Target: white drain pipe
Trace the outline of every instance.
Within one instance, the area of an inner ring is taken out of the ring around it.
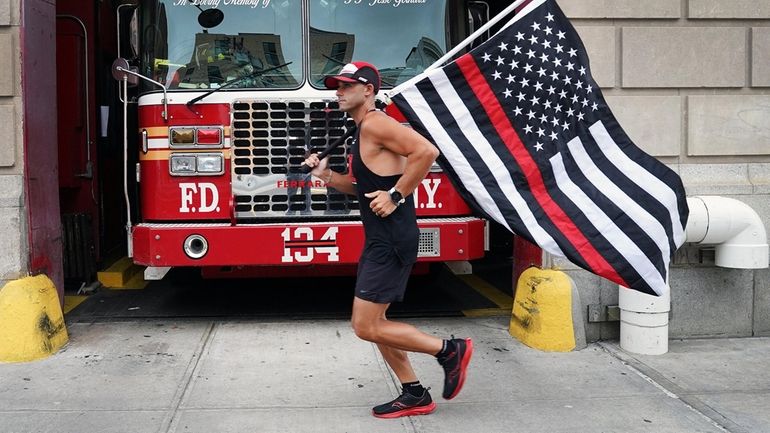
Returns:
[[[670,291],[663,296],[653,296],[621,286],[619,286],[620,330],[620,347],[628,352],[649,355],[660,355],[668,352],[668,338],[670,303]]]
[[[697,196],[686,199],[690,212],[686,229],[686,242],[698,244],[715,244],[715,265],[721,267],[743,269],[762,269],[768,267],[769,254],[766,231],[758,214],[749,206],[739,200],[716,196]]]
[[[769,267],[770,255],[765,228],[757,212],[744,203],[734,199],[716,196],[697,196],[686,199],[690,211],[686,229],[686,242],[697,244],[715,244],[715,264],[720,267],[743,269],[760,269]],[[660,297],[645,294],[621,286],[619,290],[619,306],[621,311],[620,344],[623,349],[629,352],[648,355],[659,355],[668,352],[668,320],[670,309],[670,293]]]

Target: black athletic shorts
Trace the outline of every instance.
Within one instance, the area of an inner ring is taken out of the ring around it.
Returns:
[[[402,301],[413,265],[412,263],[404,265],[396,253],[384,254],[368,254],[364,252],[359,261],[355,291],[355,296],[374,303],[385,304]]]

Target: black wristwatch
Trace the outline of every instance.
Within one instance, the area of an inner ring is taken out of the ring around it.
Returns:
[[[396,207],[397,207],[405,202],[405,199],[402,194],[393,187],[388,192],[390,195],[391,200]]]

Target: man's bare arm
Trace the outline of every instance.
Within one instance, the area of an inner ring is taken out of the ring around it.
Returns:
[[[416,188],[429,172],[431,166],[439,154],[438,149],[422,136],[413,130],[402,125],[390,117],[381,115],[379,116],[371,116],[365,128],[369,139],[396,154],[406,157],[407,161],[403,174],[396,183],[395,187],[405,198],[413,193]],[[366,195],[373,199],[371,207],[375,213],[387,216],[396,209],[386,192],[373,192]]]
[[[320,179],[328,186],[332,187],[337,190],[350,195],[357,195],[357,190],[356,185],[352,183],[351,175],[345,174],[341,174],[332,170],[328,166],[328,157],[321,160],[318,159],[318,154],[313,153],[305,161],[305,165],[312,168],[310,174]]]
[[[372,116],[367,132],[373,140],[392,152],[406,157],[407,161],[403,174],[396,184],[395,188],[406,197],[412,193],[429,172],[431,166],[439,155],[438,149],[431,143],[417,132],[402,125],[390,117],[382,116]]]

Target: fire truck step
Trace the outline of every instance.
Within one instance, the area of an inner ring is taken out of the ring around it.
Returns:
[[[98,279],[103,286],[114,289],[139,289],[144,288],[146,284],[143,279],[143,273],[144,267],[135,265],[131,259],[127,257],[123,257],[105,270],[98,272]]]

